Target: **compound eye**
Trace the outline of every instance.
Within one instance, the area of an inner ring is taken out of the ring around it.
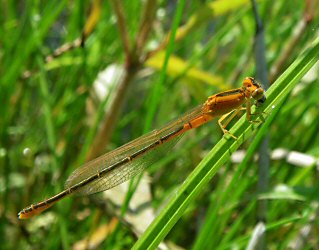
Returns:
[[[266,97],[264,94],[260,100],[259,98],[257,102],[259,102],[256,104],[260,104],[260,105],[264,103],[266,101]]]
[[[254,99],[260,101],[258,100],[262,100],[264,99],[265,101],[264,90],[261,88],[259,88],[255,90],[252,94],[252,96]]]

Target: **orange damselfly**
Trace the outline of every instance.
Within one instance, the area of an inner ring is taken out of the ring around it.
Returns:
[[[18,219],[26,219],[38,214],[47,209],[57,202],[73,193],[91,194],[110,189],[126,181],[140,173],[152,163],[155,156],[154,152],[165,151],[176,143],[183,133],[191,129],[196,128],[206,123],[216,117],[221,117],[218,122],[223,132],[229,134],[236,139],[234,135],[230,134],[226,128],[231,119],[241,110],[243,109],[242,105],[245,104],[246,114],[248,120],[250,120],[252,99],[261,105],[266,99],[264,91],[260,84],[251,77],[246,77],[243,82],[243,87],[223,92],[210,96],[205,103],[197,107],[179,118],[168,123],[160,129],[154,130],[118,148],[95,159],[85,164],[74,171],[67,180],[65,186],[65,190],[41,202],[33,204],[19,212]],[[224,124],[221,123],[227,118]],[[232,115],[228,115],[234,111]]]

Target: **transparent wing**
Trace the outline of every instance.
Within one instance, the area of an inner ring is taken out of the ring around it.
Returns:
[[[111,166],[132,155],[142,149],[146,148],[167,135],[179,129],[196,117],[202,115],[202,104],[181,117],[172,121],[160,129],[154,130],[122,146],[87,163],[75,170],[69,177],[66,182],[65,187],[69,188],[92,176],[97,174],[110,168],[110,171],[108,172],[100,178],[95,180],[80,188],[76,191],[85,194],[90,194],[106,190],[116,186],[128,180],[141,172],[148,167],[157,159],[169,151],[177,142],[182,136],[178,136],[173,139],[161,144],[154,148],[145,152],[143,155],[115,168],[111,168]]]
[[[159,146],[155,149],[146,153],[141,157],[137,159],[126,164],[120,166],[113,170],[108,172],[107,174],[83,187],[79,188],[76,192],[86,195],[95,193],[110,189],[122,183],[127,181],[137,175],[141,173],[159,158],[163,156],[170,151],[181,137],[179,136],[170,141],[166,143],[165,148],[163,145]]]

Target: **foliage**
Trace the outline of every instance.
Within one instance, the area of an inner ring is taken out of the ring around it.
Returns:
[[[318,32],[314,24],[319,21],[312,11],[316,9],[316,1],[258,1],[258,8],[265,26],[266,56],[271,86],[267,93],[267,101],[264,106],[257,109],[256,123],[248,123],[244,116],[231,125],[233,133],[238,137],[237,141],[222,135],[215,121],[186,134],[178,144],[148,170],[152,177],[152,198],[146,203],[158,211],[156,219],[141,237],[134,224],[128,224],[126,215],[131,212],[129,206],[138,178],[133,182],[120,211],[101,195],[67,198],[43,214],[25,221],[19,221],[16,216],[23,207],[62,191],[64,182],[73,170],[84,162],[113,149],[174,118],[204,101],[208,96],[226,89],[241,87],[242,78],[254,75],[259,63],[254,61],[255,21],[249,0],[200,2],[140,1],[47,1],[3,1],[0,31],[0,139],[1,235],[4,249],[47,248],[69,248],[79,246],[81,239],[89,238],[88,243],[96,247],[118,249],[156,247],[162,241],[173,248],[173,244],[186,248],[211,249],[245,248],[253,242],[260,218],[260,200],[267,200],[265,228],[267,237],[265,244],[272,249],[293,247],[312,248],[318,245],[318,162],[319,146],[317,132],[319,128],[318,110],[318,63],[319,47]],[[260,192],[258,185],[260,163],[256,159],[260,143],[266,135],[270,135],[269,152],[262,152],[271,155],[268,192]],[[233,159],[239,148],[247,154],[238,163]],[[274,153],[286,152],[279,160]],[[299,243],[307,228],[306,241]],[[103,76],[108,85],[101,88]],[[89,239],[98,234],[102,239]],[[301,153],[294,157],[294,151]]]

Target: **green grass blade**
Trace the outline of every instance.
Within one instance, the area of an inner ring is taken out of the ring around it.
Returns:
[[[152,249],[156,248],[183,214],[185,210],[190,203],[209,182],[220,168],[230,157],[233,152],[245,141],[252,135],[258,124],[249,124],[243,116],[234,126],[231,132],[237,136],[239,140],[226,139],[223,137],[199,164],[180,187],[175,196],[162,211],[136,243],[132,249]],[[266,119],[273,109],[279,108],[285,98],[296,85],[298,82],[318,60],[319,54],[319,37],[313,43],[303,54],[299,56],[277,80],[267,92],[267,100],[262,111],[267,112]]]

